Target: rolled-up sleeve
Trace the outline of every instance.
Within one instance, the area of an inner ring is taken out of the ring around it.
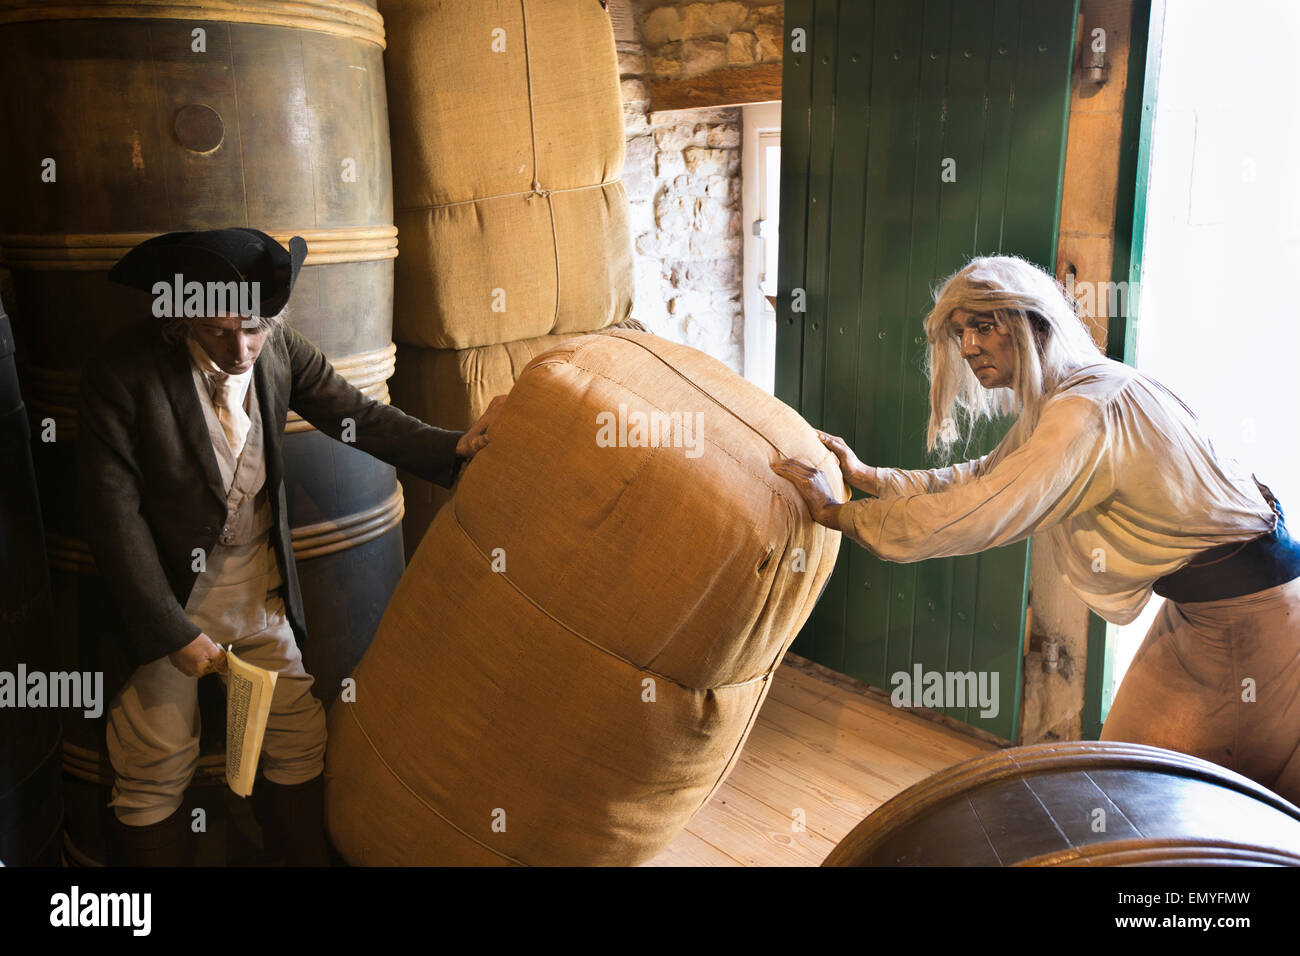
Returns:
[[[971,470],[939,491],[855,500],[840,508],[840,529],[850,538],[887,561],[906,562],[973,553],[1019,541],[1099,503],[1112,492],[1113,479],[1108,459],[1110,447],[1105,410],[1087,397],[1065,396],[1048,401],[1031,436],[984,473],[969,462],[954,468]],[[917,483],[926,488],[926,478]]]

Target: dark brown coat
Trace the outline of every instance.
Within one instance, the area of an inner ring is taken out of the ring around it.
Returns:
[[[191,371],[186,343],[168,344],[158,337],[141,346],[139,337],[120,340],[83,370],[76,447],[81,517],[87,541],[122,616],[121,643],[126,662],[132,669],[181,649],[202,632],[183,611],[198,574],[192,568],[195,547],[210,555],[227,517],[225,490]],[[301,647],[307,634],[288,521],[283,476],[282,444],[287,412],[291,408],[322,433],[340,441],[345,417],[355,420],[355,446],[381,460],[449,488],[460,465],[454,450],[461,432],[439,429],[367,397],[336,372],[323,354],[301,334],[284,324],[269,334],[254,366],[253,382],[261,408],[268,490],[274,518],[271,534],[284,583],[288,618]]]

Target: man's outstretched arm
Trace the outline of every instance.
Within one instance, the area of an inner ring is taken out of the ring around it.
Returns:
[[[354,445],[372,456],[444,487],[450,487],[461,464],[456,452],[458,442],[463,432],[434,427],[393,407],[369,398],[335,371],[324,354],[307,339],[288,325],[283,325],[283,333],[289,356],[292,378],[289,406],[320,431],[341,441],[346,419],[354,421]]]

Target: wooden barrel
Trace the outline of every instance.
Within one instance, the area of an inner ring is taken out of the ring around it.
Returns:
[[[971,866],[1300,865],[1300,809],[1261,785],[1208,761],[1160,748],[1121,742],[1069,742],[1017,747],[966,760],[907,789],[878,808],[847,835],[824,861],[823,866]]]
[[[16,680],[22,666],[26,672],[55,670],[50,643],[50,590],[36,481],[29,444],[31,435],[14,360],[15,345],[9,320],[0,302],[0,668]],[[63,817],[59,754],[60,724],[58,711],[7,706],[0,708],[0,861],[7,865],[56,865]]]
[[[383,59],[384,26],[372,0],[240,0],[40,3],[0,0],[0,124],[7,146],[0,156],[0,252],[16,287],[13,313],[27,347],[18,353],[33,422],[52,420],[58,440],[38,447],[36,466],[45,512],[59,635],[69,659],[113,668],[112,597],[104,593],[77,516],[73,447],[80,366],[107,338],[128,326],[156,335],[156,319],[140,314],[140,294],[107,283],[106,272],[121,255],[147,237],[169,231],[252,226],[283,240],[303,236],[310,249],[291,302],[289,322],[321,348],[341,373],[369,396],[388,402],[387,380],[393,369],[392,294],[396,242]],[[316,432],[291,412],[284,441],[285,489],[310,639],[304,657],[327,707],[368,644],[404,566],[401,528],[403,501],[393,468]],[[88,863],[100,858],[105,792],[112,775],[103,755],[103,720],[69,722],[64,753],[70,788],[69,854]],[[222,779],[222,742],[207,721],[197,782]]]

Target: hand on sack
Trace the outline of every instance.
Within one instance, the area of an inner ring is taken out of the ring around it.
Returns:
[[[804,500],[814,521],[832,529],[839,530],[838,520],[841,503],[825,475],[811,465],[798,459],[785,459],[772,464],[772,470],[791,481]]]
[[[502,394],[493,398],[487,408],[479,418],[461,437],[458,441],[456,449],[456,454],[464,459],[469,460],[488,443],[489,438],[486,432],[507,399],[507,395]]]
[[[839,461],[843,478],[849,486],[872,495],[877,495],[876,469],[863,463],[842,438],[816,429],[819,440],[836,456]]]

